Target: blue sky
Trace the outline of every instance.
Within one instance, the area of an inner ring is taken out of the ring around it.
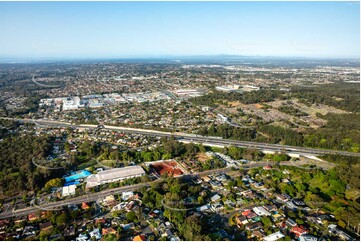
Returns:
[[[209,55],[226,54],[272,56],[333,57],[354,57],[359,58],[360,48],[360,7],[358,2],[0,2],[0,56],[5,57],[34,58],[46,58],[51,57],[64,58],[143,57],[169,55]]]

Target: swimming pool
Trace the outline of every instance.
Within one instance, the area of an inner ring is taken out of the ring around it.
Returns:
[[[86,170],[82,170],[82,171],[77,173],[73,175],[71,175],[67,177],[65,177],[65,181],[68,182],[75,181],[79,179],[87,177],[91,175],[91,172],[90,172]]]

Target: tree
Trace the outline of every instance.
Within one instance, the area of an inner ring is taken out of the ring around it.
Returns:
[[[199,146],[199,151],[205,153],[203,152],[207,152],[206,151],[205,147],[201,144]]]
[[[109,157],[110,160],[118,160],[119,158],[119,153],[116,149],[115,151],[110,152]]]
[[[184,226],[184,229],[182,229],[183,233],[183,237],[187,240],[192,241],[192,240],[196,240],[198,239],[195,239],[201,235],[201,222],[199,217],[193,216],[191,216],[186,218]]]
[[[138,221],[137,220],[137,217],[135,212],[133,211],[131,211],[127,213],[126,216],[127,220],[134,222]]]
[[[265,227],[266,230],[272,226],[272,221],[270,220],[271,219],[265,216],[264,215],[261,219],[262,222]]]
[[[69,222],[69,218],[67,213],[64,212],[62,213],[56,217],[56,223],[59,227],[60,226],[64,225]]]
[[[144,161],[148,162],[153,160],[153,153],[151,152],[145,152],[143,153],[142,151],[142,156],[144,160]]]
[[[343,220],[339,220],[338,223],[338,225],[342,228],[346,228],[347,225],[346,224]]]
[[[198,149],[196,145],[193,144],[195,143],[190,143],[186,145],[186,154],[184,154],[188,157],[194,157],[198,151]]]
[[[55,178],[50,180],[45,184],[45,189],[48,190],[51,188],[56,187],[61,187],[63,184],[63,180],[59,178]]]
[[[70,212],[70,215],[73,220],[75,220],[77,218],[79,214],[78,210],[74,210]]]
[[[172,157],[173,156],[169,153],[166,153],[162,155],[162,159],[165,160],[171,159]]]
[[[324,202],[324,201],[319,195],[315,194],[307,194],[305,198],[305,202],[312,208],[319,208],[323,206]]]
[[[115,241],[116,239],[116,235],[114,234],[107,234],[103,236],[103,240],[108,241]]]
[[[235,159],[238,160],[242,157],[242,149],[234,146],[230,146],[228,149],[228,154]]]

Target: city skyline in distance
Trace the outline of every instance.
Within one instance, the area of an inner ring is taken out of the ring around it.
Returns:
[[[236,56],[326,58],[359,58],[360,43],[359,2],[184,2],[31,2],[0,2],[0,29],[3,34],[0,43],[1,59],[54,59],[145,58],[152,58],[202,56]]]

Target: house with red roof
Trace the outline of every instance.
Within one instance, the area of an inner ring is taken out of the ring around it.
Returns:
[[[166,160],[168,161],[156,162],[153,163],[149,166],[154,169],[159,176],[161,176],[164,174],[168,175],[166,176],[171,176],[176,177],[182,175],[183,173],[182,169],[180,169],[178,164],[176,161],[172,160]]]
[[[102,235],[113,234],[115,234],[116,236],[117,232],[115,229],[114,229],[110,227],[111,228],[103,228],[102,231]]]
[[[83,202],[82,201],[82,206],[80,207],[84,210],[86,210],[90,209],[90,207],[87,203]]]
[[[302,235],[304,235],[308,233],[309,232],[304,226],[300,225],[298,225],[294,226],[291,230],[291,233],[293,233],[298,237]]]
[[[34,221],[39,219],[39,216],[34,213],[32,213],[28,215],[28,220],[30,221]]]
[[[273,168],[271,166],[267,165],[262,168],[265,170],[271,170]]]
[[[251,219],[256,217],[259,216],[250,210],[246,210],[242,212],[242,215],[246,216],[248,219]]]
[[[133,238],[133,241],[145,241],[146,240],[146,236],[143,234],[139,235],[138,235]]]

